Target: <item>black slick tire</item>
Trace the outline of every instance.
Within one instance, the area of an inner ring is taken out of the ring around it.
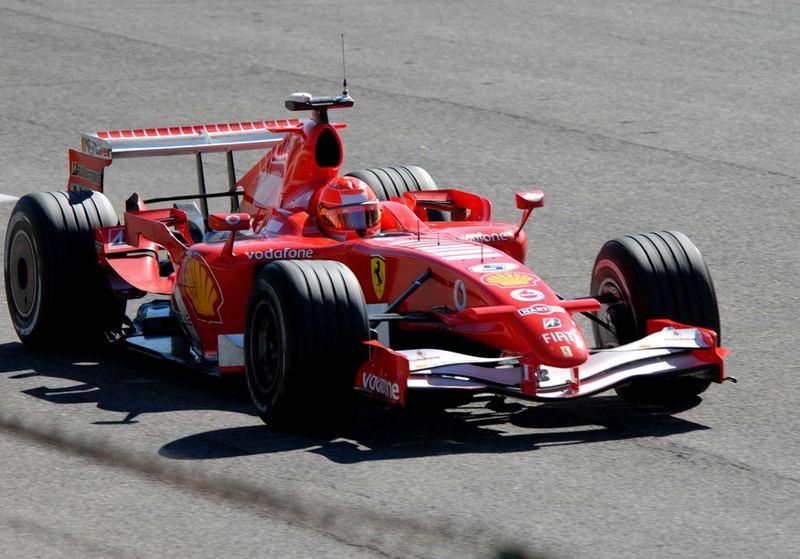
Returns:
[[[91,191],[31,192],[18,200],[11,214],[5,240],[5,280],[7,301],[12,321],[20,339],[31,350],[85,349],[107,340],[106,334],[120,329],[124,318],[125,300],[116,297],[110,289],[97,259],[93,231],[95,227],[116,225],[118,221],[113,207],[102,193]]]
[[[596,258],[592,274],[591,291],[593,295],[612,296],[618,300],[614,303],[603,305],[597,316],[611,325],[609,330],[594,323],[593,328],[597,347],[606,348],[628,343],[646,336],[646,320],[661,318],[710,329],[720,334],[720,322],[716,297],[710,274],[700,252],[688,237],[680,232],[666,231],[620,237],[604,244]],[[710,380],[690,376],[669,378],[635,379],[616,388],[617,392],[623,399],[637,403],[686,401],[703,392],[710,384]]]
[[[425,169],[417,166],[397,166],[393,167],[371,168],[351,172],[347,174],[363,181],[374,191],[378,199],[382,201],[388,201],[392,197],[402,197],[405,192],[409,192],[429,190],[437,190],[436,183]],[[444,212],[437,210],[427,210],[428,216],[428,221],[449,221],[449,216]]]
[[[358,368],[368,357],[367,346],[362,343],[369,339],[368,315],[362,290],[352,271],[341,263],[332,261],[273,261],[259,272],[249,299],[245,327],[245,359],[248,390],[262,420],[270,426],[302,428],[330,424],[351,415],[356,405],[353,385]]]

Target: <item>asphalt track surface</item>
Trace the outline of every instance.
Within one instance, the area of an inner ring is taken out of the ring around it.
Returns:
[[[497,217],[516,221],[512,192],[542,187],[547,202],[527,227],[531,240],[528,263],[561,294],[586,295],[593,256],[605,240],[623,234],[675,228],[688,234],[703,251],[717,286],[731,373],[740,383],[712,387],[697,402],[678,408],[628,406],[611,394],[576,402],[541,405],[483,400],[439,414],[366,407],[353,428],[329,435],[276,434],[260,424],[242,390],[116,351],[87,355],[33,355],[22,348],[4,311],[0,323],[0,557],[496,557],[513,552],[529,557],[797,557],[800,553],[800,404],[797,360],[800,79],[800,8],[796,2],[761,1],[359,2],[88,2],[3,0],[0,4],[0,221],[6,223],[15,198],[31,191],[65,188],[67,148],[77,146],[79,131],[288,117],[282,101],[292,91],[334,94],[341,84],[339,33],[346,32],[348,80],[357,106],[335,116],[345,123],[346,169],[414,163],[428,169],[440,185],[464,188],[493,198]],[[107,186],[117,206],[131,193],[191,192],[195,185],[191,158],[119,162],[109,169]],[[222,158],[211,162],[210,186],[225,184]]]

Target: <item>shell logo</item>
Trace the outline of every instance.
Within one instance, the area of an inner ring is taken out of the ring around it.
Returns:
[[[188,257],[181,269],[180,277],[178,282],[186,300],[194,311],[198,319],[208,322],[221,322],[219,311],[223,302],[220,289],[207,264],[202,258],[193,255]]]
[[[540,280],[538,277],[532,274],[523,272],[507,272],[503,273],[495,273],[484,276],[480,279],[484,283],[505,288],[532,286],[537,284]]]

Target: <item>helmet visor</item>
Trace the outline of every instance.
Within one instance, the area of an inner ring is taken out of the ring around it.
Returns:
[[[356,231],[364,229],[369,229],[376,226],[380,220],[380,214],[378,202],[368,202],[362,204],[332,207],[333,208],[323,206],[320,211],[326,219],[336,228]]]

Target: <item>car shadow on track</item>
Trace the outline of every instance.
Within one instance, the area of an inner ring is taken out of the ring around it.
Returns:
[[[162,447],[159,454],[173,459],[198,460],[293,451],[305,449],[341,464],[378,460],[391,460],[464,453],[501,453],[524,452],[554,446],[592,443],[641,437],[666,436],[709,428],[671,415],[696,405],[701,399],[678,408],[661,406],[632,407],[613,397],[596,397],[578,401],[539,405],[523,404],[495,397],[478,397],[468,405],[441,411],[387,408],[370,402],[364,405],[355,424],[339,431],[326,433],[293,433],[269,430],[263,426],[226,428],[192,435],[172,442]]]
[[[96,403],[99,409],[111,412],[108,420],[94,421],[99,425],[136,423],[141,415],[190,410],[217,410],[253,415],[253,426],[217,429],[178,439],[163,446],[158,453],[165,457],[181,460],[201,460],[305,450],[342,464],[376,460],[393,460],[427,456],[467,453],[500,453],[523,452],[555,446],[593,443],[642,437],[667,436],[708,428],[673,415],[699,404],[699,398],[680,407],[658,406],[630,406],[614,396],[601,396],[573,401],[537,404],[481,395],[465,405],[444,410],[422,405],[405,409],[393,408],[365,399],[356,419],[347,425],[321,432],[278,431],[266,428],[255,415],[242,383],[225,383],[173,365],[113,349],[95,353],[66,355],[29,353],[19,342],[0,345],[0,379],[21,380],[33,378],[55,380],[20,390],[25,394],[56,404]],[[318,424],[328,424],[331,418],[320,417]]]
[[[31,353],[20,343],[0,344],[0,379],[23,381],[28,387],[21,388],[21,392],[42,400],[59,404],[96,403],[99,409],[111,412],[108,420],[99,420],[96,424],[121,424],[136,423],[140,415],[176,411],[208,409],[253,414],[253,409],[243,396],[239,387],[180,367],[114,348],[88,353]],[[36,378],[36,382],[24,381]]]

